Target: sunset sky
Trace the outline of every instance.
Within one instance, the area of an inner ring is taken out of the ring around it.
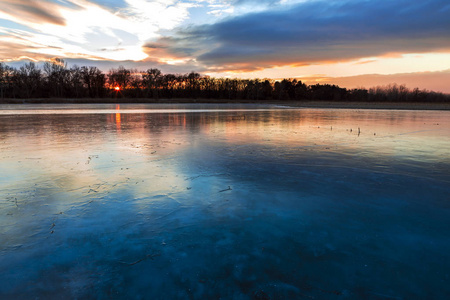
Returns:
[[[69,65],[94,65],[105,71],[120,65],[141,70],[158,67],[165,73],[184,73],[195,71],[204,75],[249,78],[298,78],[309,83],[333,83],[352,88],[396,83],[450,93],[450,2],[446,0],[330,0],[324,1],[306,0],[58,0],[0,0],[0,60],[15,66],[29,60],[44,61],[57,57],[65,59]]]

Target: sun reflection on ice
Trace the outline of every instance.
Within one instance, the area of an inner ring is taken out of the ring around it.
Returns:
[[[120,104],[117,104],[116,107],[115,119],[116,123],[116,127],[119,132],[121,129],[121,119],[120,108]],[[121,89],[117,87],[116,87],[115,89]]]

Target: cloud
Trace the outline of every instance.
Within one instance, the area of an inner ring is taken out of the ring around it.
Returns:
[[[390,53],[420,53],[450,50],[450,6],[447,0],[429,0],[417,2],[406,0],[355,1],[357,0],[336,1],[311,1],[290,5],[288,10],[279,5],[271,11],[248,14],[207,25],[180,30],[176,38],[172,38],[171,45],[167,45],[168,52],[172,49],[189,49],[188,55],[193,55],[199,63],[206,65],[212,70],[228,68],[232,69],[237,66],[255,70],[277,66],[290,65],[301,65],[317,63],[344,61],[386,55]],[[191,45],[196,45],[193,50]]]
[[[53,56],[63,54],[62,49],[56,46],[53,46],[34,41],[35,36],[25,31],[16,29],[14,30],[7,30],[0,28],[0,56],[3,61],[10,61],[28,59],[28,58],[35,61],[41,60],[45,60]],[[13,57],[11,57],[11,53],[15,53]]]
[[[450,82],[450,69],[447,70],[434,72],[425,72],[403,73],[386,75],[374,74],[368,74],[355,76],[339,77],[330,77],[318,76],[304,77],[298,78],[308,84],[314,84],[318,83],[323,84],[335,84],[342,87],[353,88],[363,87],[368,88],[376,86],[381,86],[395,83],[400,84],[404,84],[409,88],[416,88],[425,89],[442,92],[450,94],[450,86],[446,83]]]
[[[21,32],[0,26],[0,31],[6,32],[0,39],[8,39],[11,46],[13,40],[22,40],[8,51],[2,51],[0,58],[4,60],[20,59],[19,52],[27,52],[29,56],[41,57],[47,55],[76,58],[90,56],[94,59],[117,60],[141,60],[148,57],[141,47],[149,40],[158,38],[161,30],[170,30],[177,26],[189,16],[188,9],[195,4],[172,0],[156,0],[152,1],[140,0],[123,0],[120,7],[105,7],[89,0],[56,0],[50,1],[16,0],[1,0],[0,5],[0,19],[6,19],[22,26]],[[19,46],[22,46],[22,50],[17,52]],[[55,52],[55,47],[61,50]],[[43,45],[35,48],[36,44]],[[104,0],[100,2],[107,4]],[[101,51],[106,49],[111,51]]]
[[[450,52],[450,5],[447,0],[426,0],[420,1],[392,0],[219,0],[0,0],[0,60],[19,60],[26,56],[35,59],[47,59],[51,57],[73,58],[111,61],[116,67],[118,63],[133,61],[140,62],[145,66],[152,63],[170,72],[184,72],[188,69],[211,74],[231,72],[257,72],[275,67],[328,65],[328,63],[359,61],[361,68],[372,68],[377,61],[392,57],[403,57],[407,53]],[[421,65],[413,70],[431,70]],[[444,61],[441,69],[447,68]],[[396,72],[409,72],[403,69]]]
[[[0,18],[9,19],[7,20],[15,21],[19,19],[25,19],[29,22],[35,22],[33,23],[43,22],[55,24],[60,25],[64,25],[65,21],[63,17],[59,14],[58,10],[58,6],[48,1],[43,0],[39,1],[35,0],[2,0],[0,3]]]

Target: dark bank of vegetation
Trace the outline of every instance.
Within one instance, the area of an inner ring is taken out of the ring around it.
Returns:
[[[106,74],[96,67],[81,67],[75,66],[68,68],[64,61],[58,59],[53,62],[46,62],[41,69],[33,62],[28,63],[17,69],[0,62],[0,101],[5,103],[14,99],[41,99],[41,102],[51,102],[51,99],[79,98],[81,102],[103,102],[102,99],[135,99],[139,102],[162,99],[218,99],[231,101],[236,100],[280,100],[284,101],[293,100],[350,101],[369,102],[414,102],[429,103],[433,102],[450,103],[450,95],[415,88],[411,90],[402,85],[395,84],[384,87],[349,89],[339,87],[335,85],[323,84],[307,85],[299,80],[293,79],[274,80],[214,78],[193,72],[186,74],[163,74],[157,69],[149,69],[145,71],[139,71],[122,67],[112,69]]]

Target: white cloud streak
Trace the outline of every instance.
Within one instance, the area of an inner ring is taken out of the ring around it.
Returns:
[[[28,27],[28,31],[14,31],[0,27],[7,34],[1,37],[3,43],[13,43],[20,39],[25,52],[37,55],[58,55],[64,57],[91,57],[115,60],[141,60],[147,57],[146,53],[142,51],[142,46],[147,40],[159,38],[159,30],[170,30],[176,27],[189,16],[189,9],[196,4],[172,0],[158,0],[154,1],[144,0],[125,0],[127,7],[121,10],[113,11],[87,0],[67,0],[70,6],[47,2],[52,12],[53,18],[49,11],[43,9],[44,5],[34,5],[32,10],[24,4],[23,0],[18,0],[24,5],[18,6],[11,0],[6,0],[0,6],[0,18]],[[6,53],[2,52],[0,59],[14,59],[15,54],[11,53],[8,58]],[[33,18],[27,17],[33,12]],[[14,6],[17,10],[10,10]]]

